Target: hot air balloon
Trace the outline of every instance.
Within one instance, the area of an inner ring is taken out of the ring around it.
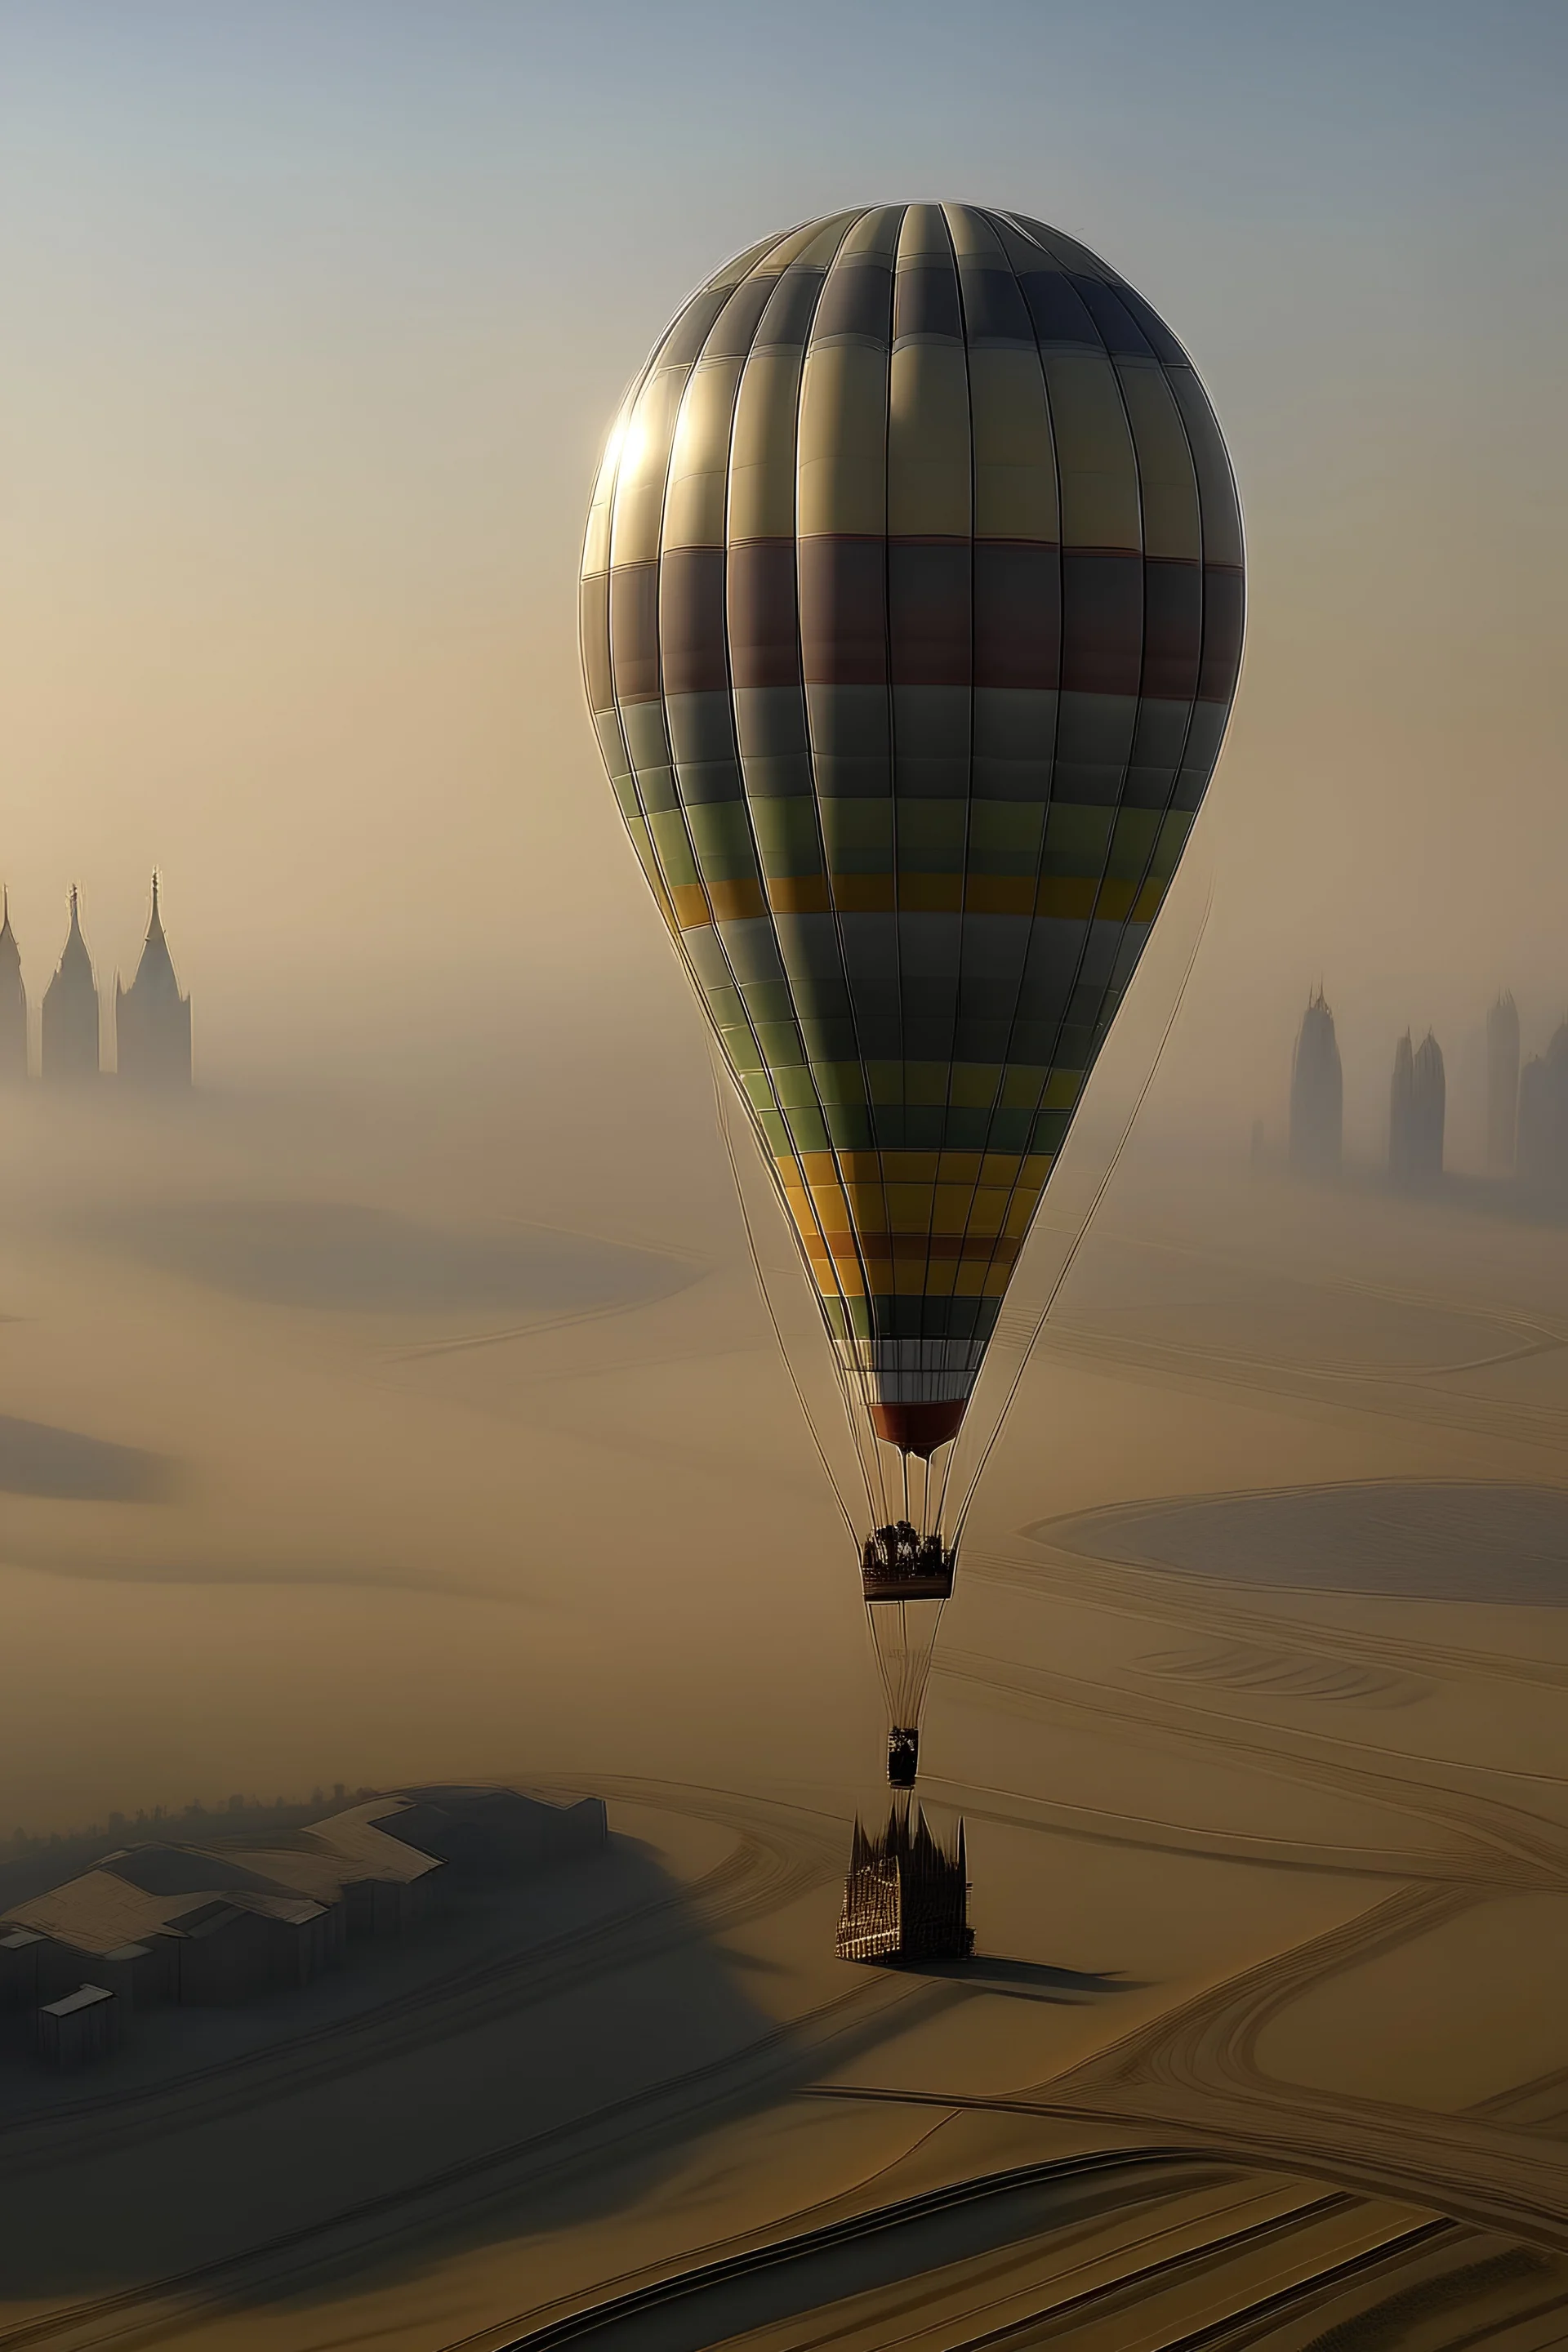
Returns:
[[[762,241],[708,282],[684,306],[634,382],[608,442],[592,502],[580,583],[584,682],[605,761],[636,851],[756,1129],[810,1272],[847,1398],[889,1449],[929,1465],[921,1522],[889,1512],[863,1546],[860,1569],[891,1711],[890,1777],[912,1780],[931,1619],[952,1587],[953,1549],[930,1519],[930,1458],[956,1437],[1017,1258],[1098,1054],[1150,933],[1215,766],[1237,682],[1244,623],[1239,508],[1220,431],[1191,362],[1150,306],[1094,254],[1037,220],[976,205],[925,203],[848,209]]]

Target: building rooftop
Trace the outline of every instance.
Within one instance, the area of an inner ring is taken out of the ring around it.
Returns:
[[[273,1891],[270,1876],[255,1869],[253,1858],[232,1850],[213,1850],[164,1841],[120,1849],[101,1857],[97,1865],[148,1894],[161,1895],[192,1895],[237,1888],[261,1893]]]
[[[359,1874],[345,1869],[340,1858],[304,1848],[243,1850],[217,1859],[236,1864],[231,1885],[249,1887],[258,1895],[285,1895],[330,1905],[340,1898],[345,1883]]]
[[[92,1870],[13,1909],[5,1919],[79,1950],[103,1958],[121,1955],[157,1934],[194,1937],[210,1933],[216,1925],[245,1913],[301,1924],[323,1911],[325,1905],[297,1890],[225,1887],[221,1857],[212,1857],[213,1869],[206,1888],[152,1893],[103,1868]]]
[[[344,1884],[353,1879],[381,1878],[410,1883],[442,1866],[439,1860],[379,1825],[416,1810],[405,1798],[375,1799],[310,1825],[302,1834],[317,1842],[337,1860]]]
[[[103,1858],[99,1866],[149,1894],[305,1897],[326,1906],[337,1901],[347,1885],[367,1880],[408,1884],[442,1866],[440,1860],[377,1825],[392,1816],[414,1811],[403,1798],[377,1798],[305,1827],[292,1844],[258,1849],[226,1846],[215,1850],[169,1843],[122,1849]]]
[[[177,1895],[151,1893],[102,1868],[97,1868],[14,1907],[5,1916],[8,1922],[71,1946],[75,1949],[104,1956],[133,1942],[142,1941],[195,1907],[189,1889]]]
[[[527,1797],[504,1789],[437,1787],[373,1798],[307,1825],[290,1844],[263,1849],[205,1849],[172,1841],[142,1844],[111,1852],[90,1870],[0,1915],[0,1946],[10,1948],[40,1935],[104,1958],[161,1934],[207,1935],[218,1919],[246,1913],[302,1924],[340,1901],[347,1888],[367,1883],[409,1885],[445,1867],[445,1856],[426,1850],[426,1843],[476,1818],[500,1822],[533,1812],[560,1816],[574,1810],[574,1801]]]
[[[178,1921],[168,1923],[163,1931],[194,1942],[203,1940],[247,1915],[277,1919],[300,1927],[322,1915],[325,1906],[310,1899],[241,1894],[229,1897],[220,1896],[184,1914]]]
[[[59,2018],[114,1999],[114,1995],[110,1989],[84,1982],[76,1991],[55,2001],[44,2005],[43,2013]]]

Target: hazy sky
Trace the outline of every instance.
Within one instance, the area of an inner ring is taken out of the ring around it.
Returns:
[[[133,961],[157,861],[206,1091],[174,1127],[29,1108],[0,1118],[0,1438],[12,1448],[0,1579],[16,1635],[0,1660],[0,1759],[21,1820],[236,1786],[513,1768],[524,1740],[629,1766],[647,1705],[683,1769],[744,1733],[834,1774],[876,1754],[853,1574],[757,1305],[714,1131],[700,1027],[616,815],[581,704],[574,583],[592,471],[623,383],[691,286],[766,232],[853,201],[952,195],[1041,215],[1099,249],[1164,312],[1204,373],[1236,457],[1250,540],[1251,635],[1230,743],[1052,1215],[1082,1207],[1214,889],[1200,964],[1149,1115],[1204,1120],[1237,1154],[1256,1109],[1279,1121],[1299,1006],[1321,974],[1340,1013],[1352,1141],[1375,1143],[1395,1029],[1436,1022],[1458,1072],[1495,987],[1512,982],[1534,1046],[1568,1006],[1559,683],[1564,629],[1563,149],[1568,22],[1559,5],[521,5],[521,0],[0,0],[0,858],[36,998],[58,953],[73,879],[102,977]],[[1389,1425],[1268,1422],[1182,1397],[1130,1447],[1119,1397],[1077,1370],[1045,1373],[998,1459],[994,1525],[1192,1481],[1383,1475]],[[607,1314],[592,1281],[562,1316],[506,1267],[547,1228],[636,1242],[658,1281]],[[152,1465],[121,1500],[58,1483],[53,1431],[85,1465]],[[346,1111],[310,1094],[368,1061],[379,1098]],[[246,1097],[255,1076],[306,1082],[289,1115]],[[367,1306],[325,1295],[345,1268],[392,1285]],[[439,1313],[403,1298],[426,1261],[449,1286]],[[1543,1243],[1519,1233],[1509,1279],[1529,1290]]]
[[[622,383],[691,283],[763,232],[848,201],[947,194],[1043,215],[1100,249],[1167,314],[1204,371],[1234,452],[1249,529],[1252,624],[1241,698],[1193,863],[1216,876],[1215,911],[1185,1027],[1197,1086],[1224,1029],[1265,1050],[1321,969],[1347,1013],[1363,1002],[1381,1074],[1391,1020],[1461,1024],[1505,977],[1541,1024],[1568,1005],[1560,887],[1567,852],[1556,664],[1563,634],[1563,123],[1568,21],[1556,5],[1277,5],[1107,0],[1089,5],[532,5],[509,0],[4,0],[0,26],[0,853],[35,989],[58,952],[66,885],[79,878],[100,965],[134,957],[150,865],[159,861],[208,1074],[300,1050],[309,989],[337,983],[322,1040],[341,1051],[389,1000],[424,1003],[433,1039],[462,1004],[503,1026],[582,1019],[601,975],[667,1022],[680,1000],[580,712],[573,573],[595,453]]]

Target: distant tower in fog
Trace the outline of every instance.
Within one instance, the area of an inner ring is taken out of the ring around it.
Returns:
[[[1388,1161],[1390,1176],[1396,1182],[1408,1182],[1414,1098],[1414,1055],[1411,1034],[1407,1029],[1397,1044],[1391,1088]]]
[[[1436,1184],[1442,1174],[1446,1100],[1446,1085],[1442,1053],[1430,1031],[1418,1049],[1413,1051],[1411,1036],[1407,1030],[1396,1049],[1391,1092],[1389,1171],[1394,1183],[1411,1191]]]
[[[121,1080],[133,1086],[164,1088],[189,1087],[192,1078],[191,1023],[190,999],[181,995],[162,923],[158,877],[153,877],[151,920],[136,973],[129,990],[116,984],[117,1067]]]
[[[1332,1016],[1321,988],[1309,1001],[1295,1047],[1292,1068],[1289,1149],[1290,1166],[1300,1173],[1330,1177],[1340,1172],[1342,1147],[1342,1076]]]
[[[1414,1055],[1415,1160],[1421,1181],[1437,1182],[1443,1173],[1446,1117],[1446,1077],[1443,1053],[1430,1030]]]
[[[1522,1070],[1518,1109],[1517,1161],[1521,1181],[1537,1192],[1568,1192],[1568,1023],[1563,1024],[1554,1035],[1544,1056],[1531,1058]]]
[[[1514,1171],[1520,1111],[1521,1055],[1519,1014],[1511,993],[1504,992],[1490,1010],[1487,1024],[1488,1113],[1488,1166],[1494,1174],[1508,1175]]]
[[[59,965],[47,990],[43,1000],[41,1074],[46,1080],[78,1081],[97,1077],[100,1070],[99,1001],[90,960],[79,925],[78,891],[74,886],[70,893],[70,924]]]
[[[27,1005],[21,972],[19,953],[10,922],[7,892],[3,900],[3,919],[0,922],[0,1084],[26,1078],[27,1072]]]

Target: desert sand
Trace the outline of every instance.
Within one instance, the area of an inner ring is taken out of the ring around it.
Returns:
[[[0,1401],[7,1642],[0,1736],[18,1819],[43,1829],[220,1789],[485,1777],[605,1794],[612,1851],[542,1885],[474,1947],[442,1930],[343,1986],[174,2046],[149,2027],[100,2072],[53,2084],[13,2063],[0,2086],[0,2345],[491,2348],[517,2342],[762,2346],[1551,2344],[1568,2286],[1568,1491],[1556,1483],[1568,1413],[1568,1235],[1362,1190],[1316,1194],[1150,1147],[1110,1193],[1031,1362],[973,1517],[928,1708],[923,1796],[937,1820],[966,1819],[978,1953],[967,1968],[856,1969],[831,1952],[851,1820],[877,1810],[879,1718],[845,1538],[793,1403],[722,1183],[630,1212],[624,1183],[560,1200],[518,1132],[494,1163],[328,1108],[195,1102],[177,1139],[107,1114],[8,1136]],[[51,1708],[67,1662],[75,1699],[68,1738]]]

